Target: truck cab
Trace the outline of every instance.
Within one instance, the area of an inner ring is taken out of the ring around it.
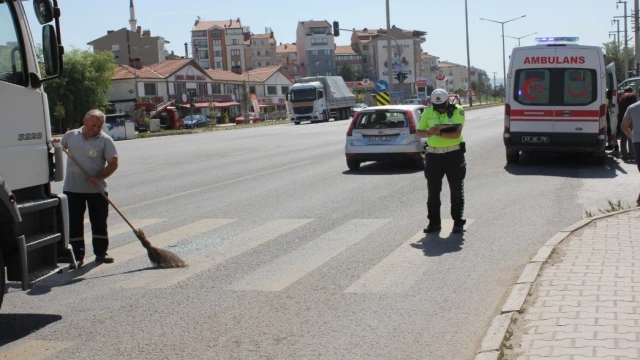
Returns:
[[[292,119],[298,124],[302,121],[320,122],[329,120],[323,85],[319,82],[307,82],[309,83],[297,84],[292,85],[289,92],[289,101],[291,102],[293,109]]]
[[[68,240],[68,211],[66,195],[52,193],[51,182],[64,180],[64,171],[62,151],[58,145],[52,146],[52,141],[48,99],[43,87],[43,83],[60,77],[63,71],[62,58],[63,49],[60,38],[59,9],[56,0],[32,0],[32,10],[41,27],[42,58],[38,57],[27,19],[25,7],[29,5],[29,1],[0,1],[0,18],[5,26],[0,26],[0,281],[0,307],[5,293],[5,279],[20,282],[23,290],[29,289],[35,281],[61,271],[58,265],[60,252],[69,253],[72,261],[74,260]]]

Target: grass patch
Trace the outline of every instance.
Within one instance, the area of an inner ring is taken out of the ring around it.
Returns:
[[[614,202],[610,200],[607,200],[608,205],[609,206],[603,209],[598,209],[596,212],[588,210],[585,210],[585,213],[582,218],[590,218],[598,215],[603,214],[611,213],[632,208],[630,205],[626,204],[627,205],[622,205],[621,200]]]

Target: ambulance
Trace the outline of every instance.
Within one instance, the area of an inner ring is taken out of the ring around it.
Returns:
[[[607,129],[617,129],[617,83],[614,63],[606,65],[606,58],[600,46],[578,45],[578,37],[547,37],[536,39],[538,45],[515,47],[510,56],[506,85],[503,140],[506,150],[507,163],[517,163],[521,152],[559,152],[592,153],[600,163],[606,159]],[[607,89],[612,89],[609,104],[607,102]],[[609,112],[610,124],[607,123],[607,112]],[[615,130],[611,136],[615,136]]]

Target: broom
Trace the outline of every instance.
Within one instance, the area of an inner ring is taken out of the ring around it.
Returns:
[[[136,229],[109,198],[106,195],[99,186],[93,185],[100,193],[113,207],[123,219],[131,228],[136,236],[140,241],[147,252],[149,259],[154,266],[158,268],[182,268],[188,266],[186,262],[176,254],[164,249],[154,247],[146,237],[142,229]],[[61,145],[62,149],[75,164],[83,173],[87,178],[92,177],[79,163],[75,158],[65,147]]]

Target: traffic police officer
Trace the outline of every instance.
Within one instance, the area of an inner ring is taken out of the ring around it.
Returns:
[[[422,115],[417,128],[418,137],[427,138],[427,145],[425,175],[428,185],[428,198],[427,202],[429,225],[424,229],[425,233],[440,232],[441,226],[440,207],[441,203],[440,198],[443,177],[446,175],[451,195],[451,215],[454,221],[452,233],[462,233],[466,222],[463,218],[464,204],[464,193],[463,182],[466,174],[465,145],[461,132],[466,119],[462,106],[449,103],[449,93],[443,89],[435,89],[431,95],[432,107],[426,108]],[[460,124],[451,131],[443,130],[438,124]]]

